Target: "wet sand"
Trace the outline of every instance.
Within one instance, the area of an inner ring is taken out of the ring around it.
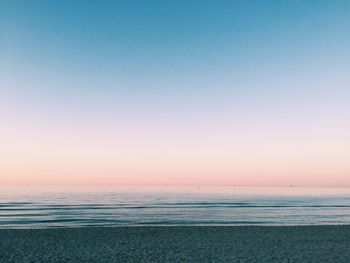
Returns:
[[[174,227],[145,227],[98,227],[78,228],[11,230],[0,229],[0,262],[138,262],[350,262],[350,226],[316,226],[274,227],[260,226],[230,227],[182,226]]]

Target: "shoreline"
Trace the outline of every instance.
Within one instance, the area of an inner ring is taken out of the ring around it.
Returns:
[[[92,227],[40,229],[0,229],[0,262],[138,262],[305,262],[350,262],[350,252],[348,248],[350,243],[350,225],[314,225],[312,226],[172,226]]]
[[[350,229],[350,224],[345,223],[335,224],[280,224],[282,225],[274,224],[264,224],[266,223],[258,224],[226,224],[222,223],[218,224],[165,224],[151,223],[149,224],[129,224],[121,225],[123,224],[109,225],[85,225],[67,226],[31,227],[22,227],[24,228],[16,227],[13,228],[9,227],[0,227],[0,231],[11,231],[16,230],[20,231],[22,230],[26,231],[39,230],[51,230],[86,229],[103,229],[107,228],[111,229],[122,228],[286,228],[292,228],[315,227],[319,228],[328,227],[349,227]]]

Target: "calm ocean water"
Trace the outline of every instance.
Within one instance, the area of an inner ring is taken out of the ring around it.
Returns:
[[[121,187],[59,187],[43,186],[39,187],[17,186],[1,186],[0,191],[0,228],[38,228],[59,227],[145,225],[305,225],[350,224],[350,189],[323,189],[297,188],[293,187],[280,188],[216,187]]]

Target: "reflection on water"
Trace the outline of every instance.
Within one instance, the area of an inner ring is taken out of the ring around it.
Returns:
[[[1,186],[0,191],[0,228],[31,228],[87,226],[134,225],[301,225],[324,224],[350,224],[350,189],[329,189],[321,188],[317,189],[305,188],[280,188],[222,187],[134,187],[120,186],[98,187],[61,187],[43,186],[39,187],[19,186]]]

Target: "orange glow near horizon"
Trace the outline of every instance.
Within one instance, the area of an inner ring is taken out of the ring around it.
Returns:
[[[88,133],[81,136],[72,134],[63,136],[58,132],[48,136],[44,134],[27,136],[20,136],[13,133],[7,136],[2,144],[0,174],[1,184],[75,184],[98,184],[161,185],[192,185],[287,186],[292,185],[304,187],[341,187],[350,186],[350,172],[349,154],[343,138],[322,139],[309,137],[273,137],[266,135],[255,138],[246,134],[227,134],[222,137],[214,137],[208,132],[196,137],[177,136],[160,138],[155,136],[134,137],[130,134],[118,137],[111,134],[107,136],[100,135],[91,137]]]

